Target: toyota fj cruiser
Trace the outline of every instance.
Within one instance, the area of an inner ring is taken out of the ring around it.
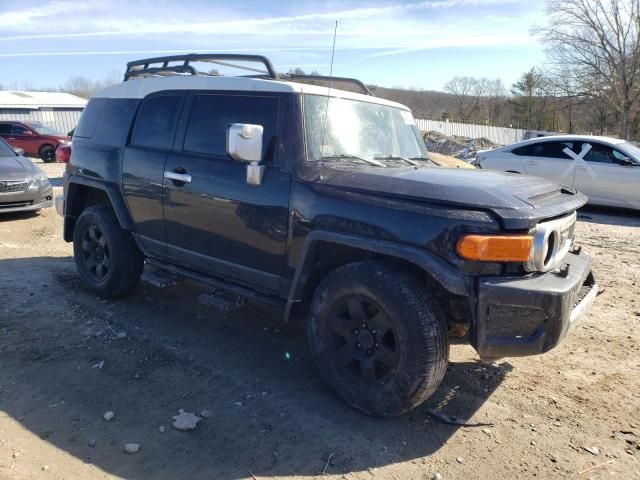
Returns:
[[[285,319],[308,319],[308,343],[321,375],[347,403],[371,415],[394,416],[412,409],[434,393],[446,371],[450,342],[470,343],[485,358],[539,354],[554,348],[597,295],[589,257],[573,244],[576,210],[586,202],[585,195],[539,178],[490,171],[442,168],[432,165],[409,108],[372,96],[361,82],[351,81],[363,94],[334,88],[349,79],[331,79],[328,87],[303,82],[310,79],[277,75],[268,59],[260,56],[211,54],[153,58],[129,63],[124,82],[96,93],[87,105],[73,137],[73,151],[64,176],[64,196],[55,202],[64,219],[64,240],[73,242],[75,261],[81,279],[101,296],[110,298],[132,293],[146,264],[162,271],[202,281],[216,289],[207,301],[225,309],[246,300],[279,306]],[[201,73],[193,65],[198,61],[249,69],[252,75],[232,77]]]

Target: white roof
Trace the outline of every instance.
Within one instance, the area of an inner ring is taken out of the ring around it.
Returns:
[[[616,138],[603,136],[589,135],[555,135],[551,136],[545,136],[529,139],[509,145],[510,148],[515,146],[546,141],[599,141],[603,143],[607,143],[613,145],[624,143],[626,141]]]
[[[88,100],[68,93],[58,92],[15,91],[14,91],[0,91],[0,108],[21,109],[37,109],[41,107],[74,108],[84,108]]]
[[[293,82],[240,77],[210,76],[199,75],[185,76],[176,75],[165,77],[155,77],[129,80],[120,84],[111,86],[95,93],[92,97],[113,98],[143,98],[152,93],[165,90],[228,90],[261,92],[302,93],[357,100],[409,110],[406,106],[390,101],[376,97],[337,89],[323,86],[311,85]]]

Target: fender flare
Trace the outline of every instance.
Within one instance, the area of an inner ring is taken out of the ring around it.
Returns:
[[[115,213],[117,219],[122,229],[128,231],[133,231],[134,225],[127,207],[118,186],[112,183],[99,179],[94,179],[72,175],[67,179],[66,193],[68,197],[73,185],[83,186],[96,189],[105,192]],[[66,238],[72,235],[73,228],[68,228],[75,224],[76,217],[68,213],[69,203],[65,200],[65,222],[64,235],[66,242],[71,240]]]
[[[284,312],[284,320],[288,322],[294,305],[302,300],[302,295],[309,277],[308,273],[312,267],[315,245],[321,242],[337,244],[405,260],[417,266],[436,281],[446,290],[452,294],[462,296],[470,296],[474,294],[474,283],[472,279],[444,260],[426,250],[392,242],[321,230],[314,230],[306,237],[298,262],[294,277],[291,284]]]

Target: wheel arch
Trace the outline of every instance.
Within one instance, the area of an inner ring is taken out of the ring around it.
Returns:
[[[450,299],[459,299],[460,306],[454,309],[460,313],[454,316],[467,323],[470,321],[470,312],[466,310],[468,299],[473,297],[473,283],[471,279],[443,260],[426,250],[382,240],[370,239],[328,231],[313,231],[306,238],[290,289],[284,313],[284,321],[306,317],[313,294],[320,281],[330,272],[345,264],[366,260],[383,261],[411,273],[424,280],[426,287],[433,288],[440,301],[448,304],[441,306],[451,312]]]
[[[68,182],[65,195],[64,234],[64,240],[68,242],[72,242],[74,229],[78,218],[84,209],[90,206],[97,205],[107,205],[112,208],[120,225],[123,230],[129,231],[133,231],[133,223],[128,210],[117,186],[107,182],[79,177],[77,178],[71,177]]]

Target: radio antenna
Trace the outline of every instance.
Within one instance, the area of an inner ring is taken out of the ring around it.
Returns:
[[[326,130],[328,118],[328,112],[330,96],[330,93],[332,85],[332,77],[335,49],[337,30],[338,22],[336,19],[335,23],[333,41],[331,56],[330,69],[327,94],[327,99],[325,111],[325,115],[323,127],[323,131],[321,149],[321,156],[324,156],[324,149],[326,137]]]

